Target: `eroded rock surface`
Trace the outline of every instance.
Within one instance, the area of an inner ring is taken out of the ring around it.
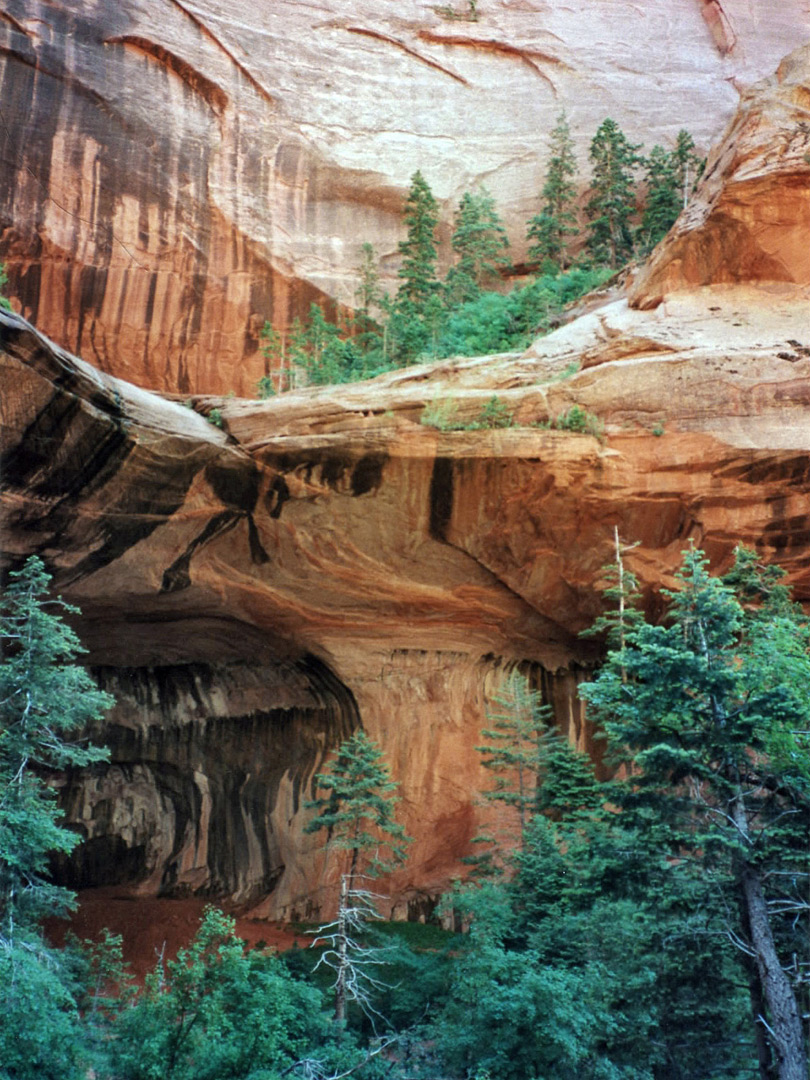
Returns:
[[[567,108],[585,177],[588,141],[607,114],[619,122],[633,142],[672,144],[680,127],[689,128],[703,151],[713,143],[737,105],[739,90],[771,72],[787,51],[810,36],[810,14],[803,0],[763,5],[744,0],[679,0],[648,5],[626,0],[580,0],[566,5],[539,0],[478,0],[476,21],[466,0],[437,5],[421,0],[326,0],[257,4],[244,0],[69,0],[7,0],[0,15],[0,147],[0,256],[9,269],[11,293],[23,314],[54,339],[103,370],[156,390],[252,394],[264,368],[257,335],[266,318],[282,328],[324,296],[353,305],[360,242],[374,242],[387,283],[395,283],[403,197],[414,169],[421,168],[442,204],[446,226],[463,191],[482,181],[495,195],[521,259],[526,220],[536,211],[547,151],[545,137],[562,107]]]
[[[380,742],[402,791],[402,822],[415,839],[407,866],[384,885],[394,914],[420,916],[457,873],[481,825],[509,831],[509,813],[482,809],[475,795],[489,783],[475,749],[489,704],[510,671],[521,669],[554,706],[558,724],[578,746],[594,748],[575,690],[599,656],[599,643],[578,636],[600,610],[600,568],[611,559],[614,529],[638,546],[627,556],[652,611],[690,540],[705,549],[718,569],[727,566],[739,541],[785,567],[798,599],[810,603],[810,325],[807,294],[810,268],[792,255],[807,235],[803,209],[808,172],[789,166],[800,196],[779,204],[781,165],[795,154],[760,155],[759,199],[782,208],[779,247],[790,276],[751,273],[686,290],[674,271],[678,241],[711,251],[722,238],[722,218],[709,211],[701,227],[674,234],[653,262],[656,305],[602,304],[520,354],[452,361],[393,372],[365,384],[295,391],[266,402],[192,395],[186,407],[103,373],[52,344],[18,316],[0,311],[0,444],[2,549],[5,566],[38,551],[54,572],[56,587],[84,611],[77,627],[101,680],[119,701],[100,735],[111,745],[112,764],[66,777],[61,798],[88,842],[61,871],[73,885],[125,884],[146,894],[188,892],[232,898],[259,915],[316,917],[334,905],[337,862],[323,859],[322,840],[303,833],[314,776],[332,748],[359,723]],[[800,51],[762,93],[796,97],[807,80],[807,53]],[[514,428],[466,430],[493,394],[513,413]],[[576,406],[600,421],[602,437],[543,427]],[[426,406],[447,409],[459,430],[440,431],[422,424]],[[740,155],[753,137],[743,118],[735,125]],[[733,137],[717,159],[734,161]],[[769,217],[755,202],[748,222]],[[737,173],[725,171],[732,195]]]
[[[404,824],[416,839],[407,868],[388,884],[396,914],[419,914],[457,871],[483,819],[474,794],[487,783],[475,750],[488,701],[517,665],[554,701],[560,725],[583,747],[591,740],[573,691],[598,654],[598,645],[577,636],[599,610],[600,567],[610,560],[613,528],[640,544],[630,558],[652,606],[691,538],[723,567],[740,540],[785,566],[800,598],[810,600],[808,411],[810,360],[806,302],[747,289],[718,287],[640,313],[617,301],[540,341],[529,353],[407,369],[355,387],[298,391],[266,403],[220,400],[224,431],[184,408],[136,390],[54,349],[17,317],[0,315],[4,364],[3,427],[3,549],[9,562],[37,549],[55,571],[57,588],[84,609],[79,629],[103,681],[120,699],[103,735],[114,751],[111,767],[68,779],[64,803],[89,840],[64,873],[76,885],[125,881],[149,893],[195,891],[233,897],[266,916],[313,915],[330,904],[336,865],[324,865],[317,838],[303,836],[303,803],[328,750],[360,722],[381,744],[402,787]],[[460,417],[474,416],[493,392],[513,410],[519,426],[502,430],[440,432],[418,423],[426,403],[452,395]],[[605,438],[532,427],[577,403],[605,424]],[[585,361],[579,373],[566,376],[572,360]]]
[[[656,305],[665,294],[711,284],[765,282],[807,287],[810,274],[810,45],[790,53],[773,76],[743,93],[740,108],[721,141],[710,156],[696,195],[641,273],[631,292],[631,303],[642,308]]]

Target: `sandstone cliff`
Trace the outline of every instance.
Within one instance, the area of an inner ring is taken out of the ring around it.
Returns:
[[[113,749],[113,765],[67,782],[64,802],[89,839],[65,874],[76,885],[126,880],[149,892],[199,890],[253,903],[263,915],[313,914],[329,897],[334,866],[324,868],[314,839],[302,836],[302,801],[326,752],[359,722],[381,743],[402,787],[404,824],[416,838],[408,868],[390,883],[396,911],[418,913],[457,871],[481,819],[474,793],[486,783],[475,751],[487,701],[517,665],[554,701],[560,725],[582,746],[590,740],[572,690],[597,648],[575,636],[598,610],[599,567],[609,560],[613,527],[640,543],[631,560],[651,599],[691,537],[723,565],[739,540],[785,565],[801,599],[810,599],[807,428],[810,358],[806,300],[713,288],[709,296],[665,302],[652,312],[633,312],[621,300],[541,341],[529,354],[411,369],[352,389],[297,392],[270,403],[221,402],[225,433],[183,407],[144,394],[55,350],[17,318],[1,315],[4,377],[14,394],[3,394],[4,551],[13,558],[38,549],[55,569],[57,586],[84,610],[79,629],[102,680],[120,699],[104,736]],[[425,402],[450,392],[470,414],[495,390],[514,409],[521,426],[500,431],[438,433],[417,423]],[[577,402],[606,423],[606,439],[526,427]],[[571,378],[558,379],[573,357],[589,365]]]
[[[84,609],[78,627],[100,679],[120,701],[103,734],[113,751],[111,766],[66,778],[61,797],[88,841],[62,872],[76,886],[121,881],[148,894],[197,892],[231,897],[265,916],[313,915],[333,902],[335,865],[324,865],[317,838],[303,836],[303,803],[325,754],[359,723],[381,742],[402,789],[404,825],[416,839],[407,867],[387,884],[395,913],[419,915],[457,871],[484,814],[474,796],[487,782],[475,751],[487,704],[509,671],[520,667],[554,704],[559,725],[580,746],[592,744],[574,689],[598,656],[598,644],[576,636],[598,611],[600,567],[610,559],[613,528],[640,544],[630,557],[651,609],[690,539],[723,567],[740,540],[785,567],[800,599],[810,602],[810,465],[807,421],[810,392],[809,268],[799,257],[810,165],[794,150],[767,155],[750,135],[743,111],[715,156],[733,189],[750,146],[758,175],[748,213],[750,243],[769,234],[756,223],[778,220],[780,258],[791,274],[771,274],[772,261],[748,260],[746,273],[687,290],[690,246],[722,252],[727,217],[715,211],[733,198],[708,175],[696,202],[709,208],[699,227],[680,226],[635,286],[636,310],[624,298],[603,305],[535,344],[527,353],[413,367],[353,386],[296,391],[267,402],[194,396],[189,409],[99,371],[52,344],[18,316],[0,313],[2,548],[6,564],[38,550],[54,570],[58,589]],[[450,396],[461,419],[474,417],[493,392],[515,413],[515,428],[438,432],[419,423],[427,403]],[[807,51],[801,51],[758,91],[787,115],[810,87]],[[533,427],[576,404],[601,419],[605,438]],[[216,406],[222,412],[222,430],[202,418]],[[769,182],[787,162],[790,184]],[[780,123],[765,109],[756,130]]]
[[[687,126],[705,151],[735,111],[739,90],[772,71],[786,51],[810,37],[810,15],[804,0],[759,4],[744,0],[677,0],[649,5],[627,0],[581,0],[565,5],[539,0],[478,0],[475,21],[467,0],[437,6],[426,0],[323,0],[256,5],[245,0],[152,3],[147,0],[7,0],[0,15],[0,145],[0,260],[7,262],[15,304],[44,332],[104,370],[156,390],[251,394],[264,369],[257,338],[265,318],[282,327],[323,296],[352,304],[360,241],[375,243],[388,281],[395,281],[402,200],[412,171],[421,167],[449,216],[465,188],[486,182],[503,211],[519,258],[526,219],[536,211],[546,154],[545,138],[562,106],[568,109],[584,172],[588,140],[607,114],[617,119],[634,142],[671,144],[679,128]]]

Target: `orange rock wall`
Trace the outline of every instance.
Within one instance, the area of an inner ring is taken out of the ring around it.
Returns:
[[[635,142],[672,144],[679,127],[689,127],[703,150],[716,138],[737,104],[738,90],[773,70],[783,54],[810,35],[810,15],[802,0],[785,0],[767,9],[746,0],[685,0],[643,5],[626,0],[566,4],[480,1],[478,21],[444,16],[426,0],[369,0],[284,4],[94,0],[8,0],[0,14],[0,72],[3,122],[0,126],[0,258],[6,262],[16,306],[54,339],[106,370],[144,386],[183,393],[252,393],[264,369],[257,335],[266,318],[281,328],[325,296],[351,306],[361,241],[375,243],[387,283],[395,284],[403,197],[414,169],[422,168],[444,208],[445,227],[464,189],[486,182],[505,216],[519,260],[526,220],[536,211],[547,151],[543,137],[562,107],[567,108],[585,173],[589,138],[607,114],[618,120]],[[457,0],[458,16],[469,14],[465,0]]]

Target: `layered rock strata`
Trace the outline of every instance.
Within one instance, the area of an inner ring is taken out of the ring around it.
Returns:
[[[553,705],[558,725],[578,746],[595,749],[575,688],[599,656],[599,643],[578,636],[600,610],[601,567],[611,559],[614,529],[638,545],[627,557],[653,613],[687,543],[699,544],[722,570],[741,541],[784,567],[800,601],[810,602],[810,334],[808,316],[809,269],[799,256],[809,175],[792,148],[763,155],[744,114],[715,156],[729,184],[715,196],[710,170],[695,200],[708,209],[698,229],[685,217],[634,286],[633,299],[605,302],[520,354],[412,366],[364,384],[295,391],[264,403],[193,395],[184,406],[102,373],[54,345],[18,316],[0,312],[0,516],[4,567],[38,551],[53,571],[57,588],[84,611],[77,625],[99,678],[119,699],[99,736],[111,746],[111,765],[63,778],[62,802],[87,842],[60,873],[74,885],[121,883],[148,894],[189,892],[227,897],[264,916],[318,916],[333,905],[338,862],[304,828],[314,777],[333,747],[360,724],[380,742],[402,791],[401,818],[414,840],[407,866],[384,884],[393,914],[418,918],[457,873],[482,824],[508,833],[515,823],[480,806],[477,795],[489,782],[476,751],[488,707],[511,670],[520,669]],[[745,195],[753,199],[728,256],[778,244],[784,275],[758,257],[721,282],[687,290],[693,250],[722,251],[727,211],[747,153],[759,180]],[[763,89],[793,121],[808,81],[806,50],[798,52]],[[494,393],[514,417],[514,426],[497,430],[472,428]],[[592,435],[563,429],[572,407],[599,422]],[[423,423],[438,412],[447,431]]]
[[[113,752],[112,766],[66,780],[64,805],[89,841],[63,873],[77,886],[120,880],[152,893],[189,891],[233,897],[271,916],[313,915],[329,906],[337,865],[323,862],[319,839],[303,835],[304,801],[329,749],[360,723],[381,743],[402,790],[402,818],[415,841],[407,867],[387,885],[396,914],[421,913],[458,870],[484,815],[475,794],[488,784],[475,749],[488,705],[508,672],[518,666],[553,700],[560,725],[583,747],[591,742],[574,690],[599,650],[577,636],[599,610],[600,567],[610,560],[613,528],[640,544],[629,558],[651,605],[691,539],[723,567],[740,540],[785,566],[800,598],[810,599],[810,465],[807,422],[810,362],[805,302],[720,287],[699,298],[671,299],[646,313],[616,302],[542,340],[529,353],[408,369],[356,387],[299,391],[267,403],[219,400],[223,431],[191,411],[103,375],[56,349],[16,317],[0,315],[4,383],[13,391],[3,396],[3,549],[9,563],[36,549],[55,571],[57,588],[84,610],[78,627],[100,675],[120,700],[103,733]],[[501,430],[439,432],[418,423],[426,404],[452,396],[460,421],[474,417],[493,392],[514,412],[518,427]],[[605,438],[533,427],[575,405],[601,418]]]
[[[772,71],[785,52],[810,37],[810,15],[804,0],[765,5],[743,0],[683,0],[641,5],[631,0],[579,0],[565,5],[538,0],[456,0],[446,5],[410,0],[329,0],[256,5],[245,0],[68,0],[7,0],[0,15],[0,249],[17,309],[53,338],[102,369],[144,386],[168,391],[252,394],[265,369],[258,336],[265,319],[284,328],[315,299],[353,305],[361,241],[375,244],[386,284],[396,285],[402,204],[411,174],[420,167],[442,204],[445,242],[451,213],[464,190],[484,182],[494,194],[512,238],[516,263],[525,255],[525,222],[536,211],[548,152],[545,137],[562,108],[567,108],[585,184],[588,141],[607,114],[616,119],[635,143],[672,145],[679,128],[688,128],[705,151],[736,108],[739,90]]]

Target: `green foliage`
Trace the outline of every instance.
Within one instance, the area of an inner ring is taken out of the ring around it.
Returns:
[[[526,678],[518,672],[512,672],[494,698],[494,708],[487,710],[487,721],[492,725],[481,732],[487,743],[476,748],[482,755],[482,764],[496,776],[494,788],[484,793],[484,798],[501,802],[516,808],[522,833],[529,813],[536,803],[542,756],[543,738],[551,717],[551,707],[543,705],[540,693],[531,689]]]
[[[557,430],[593,435],[600,440],[604,438],[604,428],[601,422],[597,417],[578,405],[574,405],[556,417],[551,426]]]
[[[525,348],[540,334],[547,332],[554,317],[568,305],[600,285],[610,276],[610,270],[577,268],[562,274],[543,275],[522,288],[517,288],[506,294],[483,292],[477,300],[465,303],[447,313],[438,339],[437,352],[439,356],[474,356],[503,352]]]
[[[509,245],[505,230],[495,208],[494,200],[486,188],[482,187],[476,192],[465,192],[456,211],[451,245],[457,260],[447,273],[445,284],[445,302],[451,306],[477,299],[485,283],[497,279],[500,269],[508,265],[508,259],[504,253]]]
[[[273,380],[273,371],[277,372],[279,390],[283,389],[284,344],[282,334],[275,330],[269,321],[265,321],[259,336],[262,341],[261,351],[266,361],[265,373],[260,379],[257,385],[257,396],[261,399],[266,399],[276,394],[276,386]]]
[[[34,930],[16,930],[13,940],[4,934],[0,940],[0,1074],[1,1080],[85,1080],[88,1061],[73,979],[64,955],[48,946]]]
[[[357,333],[356,342],[361,352],[365,355],[377,348],[381,348],[384,362],[387,355],[387,340],[380,338],[379,328],[375,318],[379,318],[385,309],[385,297],[380,286],[376,254],[371,243],[366,242],[361,245],[361,260],[357,270],[359,282],[355,295],[358,305],[355,315]]]
[[[769,573],[759,567],[754,556],[743,552],[727,582],[710,576],[702,552],[689,550],[678,575],[678,589],[669,593],[669,625],[638,624],[626,630],[624,647],[611,652],[597,679],[581,691],[596,717],[602,720],[616,755],[632,762],[632,780],[616,799],[627,822],[643,823],[661,853],[684,860],[700,874],[696,885],[713,934],[740,945],[736,957],[751,988],[751,1005],[761,1058],[788,1063],[779,1076],[795,1076],[805,1053],[797,994],[805,995],[810,968],[807,906],[799,893],[807,887],[807,852],[810,842],[810,628]],[[718,894],[725,899],[721,910],[712,898]],[[756,1018],[764,1014],[767,1028]]]
[[[420,417],[420,423],[426,426],[433,427],[441,431],[461,430],[466,426],[459,420],[457,403],[451,398],[445,397],[433,399],[425,406]]]
[[[364,873],[373,876],[389,870],[404,859],[409,838],[395,818],[397,784],[391,779],[389,769],[377,744],[361,728],[340,746],[329,770],[316,775],[317,787],[329,793],[307,803],[307,808],[319,811],[305,827],[305,832],[310,833],[327,830],[328,844],[333,849],[350,853],[349,889],[361,865]]]
[[[412,305],[417,315],[423,315],[428,301],[440,289],[436,271],[437,252],[434,233],[438,223],[438,206],[430,188],[419,170],[411,177],[411,185],[405,205],[404,221],[408,231],[407,238],[399,244],[399,251],[403,258],[398,274],[402,282],[397,297],[398,306],[402,301]]]
[[[206,416],[209,423],[218,428],[222,429],[224,425],[224,422],[221,409],[217,407],[213,407],[209,411]]]
[[[78,841],[77,834],[61,826],[55,793],[43,777],[53,770],[84,766],[107,758],[107,751],[90,745],[66,741],[67,736],[84,730],[114,703],[110,696],[98,690],[87,672],[72,662],[83,650],[76,635],[58,613],[78,613],[76,608],[48,597],[50,578],[41,559],[32,555],[20,570],[9,574],[9,583],[0,602],[0,635],[4,655],[0,668],[0,937],[12,942],[20,926],[32,926],[43,916],[66,912],[73,905],[72,893],[48,881],[48,863],[51,852],[69,853]]]
[[[616,268],[626,262],[634,254],[634,238],[631,223],[636,207],[634,172],[643,161],[638,154],[639,146],[630,143],[614,120],[608,118],[600,126],[591,143],[590,158],[592,163],[591,196],[586,207],[589,223],[588,248],[596,263]]]
[[[497,395],[493,395],[483,406],[475,419],[465,421],[459,417],[457,403],[451,398],[435,398],[424,407],[420,420],[423,425],[433,427],[441,431],[465,431],[510,428],[514,426],[513,416],[507,405],[499,399]]]
[[[493,395],[484,405],[481,410],[475,426],[482,429],[509,428],[514,426],[513,416],[507,405],[499,399],[497,395]]]
[[[77,614],[77,608],[49,598],[50,577],[41,559],[32,555],[20,570],[12,572],[0,603],[0,635],[3,657],[0,667],[0,1005],[4,1021],[0,1025],[0,1076],[14,1080],[65,1080],[83,1075],[79,1018],[73,976],[64,956],[44,944],[36,924],[46,915],[63,915],[74,906],[74,894],[49,881],[49,856],[54,852],[69,853],[78,841],[77,834],[63,827],[55,793],[45,778],[55,770],[84,766],[107,758],[106,750],[67,740],[100,718],[112,701],[73,660],[83,651],[75,632],[62,620],[62,613]]]
[[[681,209],[681,200],[674,158],[661,147],[655,145],[645,163],[646,169],[647,198],[642,219],[641,231],[645,249],[649,251],[664,237],[674,223]]]
[[[276,395],[275,386],[270,375],[265,375],[260,378],[257,384],[257,397],[261,400],[265,400]]]
[[[683,208],[687,205],[690,196],[696,187],[704,166],[704,162],[695,151],[694,138],[683,128],[678,134],[675,147],[671,155],[674,165],[678,189],[681,195]]]
[[[325,1068],[340,1056],[332,1041],[321,997],[315,988],[294,980],[274,955],[259,951],[246,952],[244,943],[235,936],[233,919],[208,907],[192,944],[164,966],[162,960],[147,978],[144,989],[116,1020],[111,1048],[114,1075],[121,1080],[220,1080],[226,1076],[241,1080],[278,1077],[305,1057]]]
[[[577,190],[575,180],[577,171],[573,142],[565,111],[559,115],[549,138],[550,156],[542,192],[543,207],[540,213],[529,220],[526,238],[536,241],[528,250],[528,258],[543,266],[547,261],[558,270],[571,264],[568,252],[569,239],[577,234],[576,202]]]
[[[7,310],[12,310],[10,302],[2,293],[2,291],[8,282],[8,278],[6,273],[4,264],[0,263],[0,308],[3,308]]]

